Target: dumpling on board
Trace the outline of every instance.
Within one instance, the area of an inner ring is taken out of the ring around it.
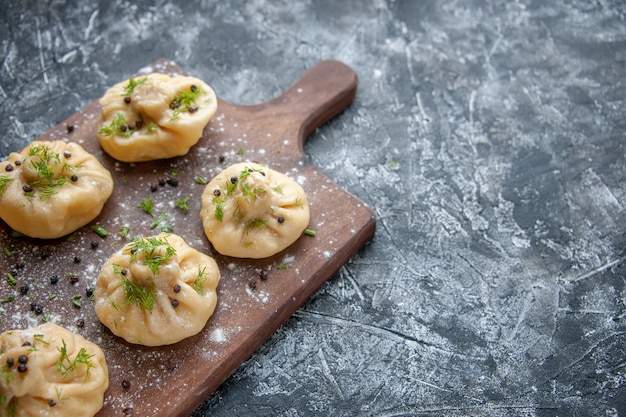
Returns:
[[[211,243],[220,254],[241,258],[263,258],[271,256],[283,250],[292,244],[302,235],[310,220],[310,214],[307,196],[298,183],[284,174],[257,163],[246,162],[232,165],[221,172],[208,183],[201,197],[201,208],[200,215],[205,233]]]
[[[198,333],[202,330],[213,313],[217,302],[217,294],[216,290],[220,277],[220,272],[214,259],[192,248],[180,236],[162,233],[156,236],[139,238],[128,244],[114,254],[104,263],[96,283],[95,295],[95,312],[100,321],[116,335],[131,343],[149,346],[156,346],[172,344]]]
[[[81,336],[55,324],[47,323],[34,328],[23,330],[10,330],[0,334],[0,362],[3,366],[0,381],[0,415],[13,416],[47,416],[54,417],[77,416],[93,416],[102,408],[105,392],[109,384],[108,368],[104,354],[100,347]]]
[[[102,123],[97,134],[101,146],[111,157],[124,162],[136,162],[170,158],[187,154],[189,149],[199,141],[205,127],[217,110],[217,98],[211,87],[198,78],[180,75],[174,76],[157,73],[153,73],[137,78],[130,78],[109,88],[99,101],[102,112]]]
[[[89,223],[99,215],[113,190],[114,183],[110,173],[96,158],[85,150],[77,143],[61,141],[35,141],[21,151],[11,153],[6,160],[0,163],[0,216],[13,230],[34,238],[50,239],[62,237]]]

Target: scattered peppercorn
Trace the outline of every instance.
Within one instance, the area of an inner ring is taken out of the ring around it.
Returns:
[[[33,186],[27,183],[28,184],[24,184],[22,188],[25,193],[28,193],[33,191]]]
[[[72,182],[76,182],[78,180],[78,176],[76,174],[72,174],[70,178]]]
[[[164,178],[159,179],[159,182],[158,182],[160,186],[165,186],[167,182],[168,181]]]
[[[17,368],[18,372],[23,373],[27,371],[28,369],[27,365],[25,364],[19,364]]]
[[[98,248],[99,243],[97,241],[93,240],[90,243],[91,248],[94,249],[94,250]]]
[[[156,192],[158,190],[158,186],[155,184],[151,184],[150,187],[150,191],[152,192]]]
[[[123,269],[120,271],[121,275],[126,276],[128,272],[126,269]],[[131,253],[133,253],[132,250]]]
[[[216,196],[220,196],[221,195],[221,191],[219,189],[215,189],[213,193],[215,197]]]
[[[195,92],[197,90],[197,86],[194,84],[193,83],[190,87],[191,92]]]
[[[195,113],[198,109],[198,107],[194,106],[189,106],[188,108],[188,112],[191,113]]]
[[[256,290],[257,286],[257,281],[254,279],[250,279],[248,282],[248,286],[252,291]]]
[[[218,159],[220,163],[221,163],[225,162],[225,158],[226,159],[224,155],[220,155]]]
[[[73,259],[73,260],[75,264],[79,264],[81,261],[81,260],[78,256],[74,256]]]
[[[166,180],[169,185],[173,187],[177,187],[179,183],[178,179],[174,178],[169,178]]]
[[[88,297],[92,297],[94,295],[94,291],[95,291],[93,287],[89,287],[87,288],[86,289],[86,296]]]
[[[16,166],[21,166],[22,162],[19,160],[18,160],[14,162]]]
[[[77,320],[76,326],[80,328],[83,328],[85,324],[85,320],[81,318]]]
[[[73,125],[69,124],[67,124],[66,127],[67,133],[71,133],[73,132],[75,127]]]
[[[56,401],[53,399],[51,399],[48,403],[48,404],[50,407],[54,407],[56,405]]]
[[[181,286],[178,284],[177,284],[173,287],[173,291],[176,293],[179,293],[181,290]]]
[[[129,380],[125,379],[123,379],[121,384],[123,389],[127,390],[128,389],[131,387],[131,382]]]
[[[43,314],[44,310],[43,306],[40,305],[35,303],[32,303],[31,306],[31,310],[34,314],[38,316]]]
[[[278,223],[284,223],[285,220],[283,216],[279,216],[277,219]]]
[[[238,177],[236,176],[232,176],[230,179],[231,183],[234,184],[238,181]]]
[[[10,357],[6,359],[6,365],[8,368],[12,368],[14,366],[15,362],[14,358]]]
[[[64,157],[67,159],[71,158],[72,155],[70,151],[66,150],[63,153]]]
[[[123,409],[123,414],[127,416],[132,416],[134,411],[133,408],[133,407],[128,406]]]
[[[28,361],[28,357],[25,355],[20,355],[18,358],[18,363],[22,364],[26,364]]]
[[[125,96],[127,97],[124,97],[124,101],[127,105],[128,104],[131,102],[131,98],[129,96]]]
[[[80,278],[78,275],[72,273],[67,275],[70,281],[70,283],[75,284],[79,282]]]
[[[32,346],[31,342],[27,341],[25,341],[22,345],[22,347],[25,347]]]
[[[263,281],[267,280],[268,272],[264,270],[261,270],[259,273],[259,278]]]
[[[28,284],[22,284],[21,286],[20,284],[19,290],[20,294],[25,295],[29,292],[29,288],[30,289]]]
[[[50,277],[50,284],[54,285],[58,283],[59,279],[59,277],[58,275],[54,275]]]
[[[10,163],[6,165],[5,170],[5,171],[10,172],[14,170],[13,164],[12,166]]]
[[[175,300],[172,300],[171,304],[173,308],[177,308],[179,305],[179,304],[178,300],[174,299]]]

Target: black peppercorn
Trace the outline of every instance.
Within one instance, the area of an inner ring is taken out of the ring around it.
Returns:
[[[96,249],[98,248],[99,243],[96,241],[92,240],[90,243],[91,248],[95,250]]]
[[[126,276],[128,272],[127,269],[123,269],[120,271],[121,275]]]
[[[24,184],[22,188],[25,193],[28,193],[33,191],[33,187],[30,184],[26,183],[28,184]]]
[[[279,216],[277,219],[278,223],[284,223],[285,220],[283,216]]]
[[[268,271],[262,270],[259,273],[259,278],[263,281],[265,281],[266,280],[268,275],[267,272]]]
[[[94,294],[94,288],[90,287],[86,288],[86,296],[88,297],[92,297]]]
[[[197,86],[194,84],[193,83],[190,87],[190,89],[193,93],[194,92],[197,90]]]
[[[226,159],[224,155],[220,155],[218,159],[220,163],[221,163],[225,162],[225,158]]]
[[[123,389],[129,389],[131,386],[131,382],[129,380],[125,379],[123,379],[121,384]]]
[[[29,292],[29,288],[30,289],[28,284],[22,284],[21,286],[20,284],[19,290],[20,294],[25,295]]]
[[[173,287],[173,291],[176,293],[179,293],[181,290],[181,286],[177,284]]]
[[[59,276],[57,275],[52,275],[54,276],[50,277],[50,283],[54,285],[55,284],[57,284],[59,280]]]
[[[188,112],[191,113],[195,113],[198,109],[198,107],[194,106],[189,106],[188,108]]]
[[[72,182],[76,182],[78,180],[78,176],[76,174],[72,174],[70,178]]]
[[[5,170],[5,171],[10,172],[14,170],[13,164],[12,166],[10,163],[6,165]]]
[[[28,369],[27,365],[25,364],[19,364],[17,368],[18,372],[23,373],[27,371]]]
[[[67,124],[66,127],[67,133],[72,133],[74,130],[74,126],[69,124]]]
[[[31,310],[34,314],[38,316],[43,314],[44,309],[43,308],[41,305],[34,303],[32,303],[31,306]]]
[[[213,193],[215,197],[216,196],[220,196],[221,195],[221,191],[219,189],[215,189]]]
[[[81,260],[78,256],[74,256],[73,260],[75,264],[79,264],[81,261]]]
[[[171,186],[175,187],[178,186],[179,182],[178,179],[174,178],[168,178],[167,181],[167,183]]]
[[[76,325],[77,327],[82,328],[84,327],[85,323],[84,319],[78,319]]]
[[[28,357],[25,355],[20,355],[18,358],[18,363],[22,364],[26,364],[28,361]]]
[[[232,176],[230,179],[231,183],[234,184],[238,181],[238,177],[236,176]]]
[[[21,166],[22,162],[19,160],[18,160],[14,162],[15,164],[15,166]]]
[[[14,358],[9,357],[6,361],[6,365],[8,368],[12,368],[14,366],[15,362]]]
[[[72,155],[71,152],[66,150],[66,151],[63,152],[64,157],[67,159],[71,158]]]
[[[171,301],[171,304],[173,308],[177,308],[179,305],[179,304],[178,300],[175,299]]]
[[[54,399],[50,399],[52,400],[49,400],[48,404],[50,407],[54,407],[56,405],[56,401]]]
[[[124,101],[127,105],[128,104],[131,102],[131,98],[129,96],[125,96],[127,97],[124,97]]]

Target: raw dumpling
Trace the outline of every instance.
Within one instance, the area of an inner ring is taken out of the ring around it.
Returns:
[[[187,76],[172,76],[156,73],[137,78],[131,78],[115,85],[105,92],[99,103],[102,110],[102,124],[97,135],[102,148],[113,158],[126,162],[136,162],[163,159],[184,155],[199,141],[205,127],[217,110],[217,98],[212,88],[200,79]]]
[[[0,416],[46,416],[55,417],[78,416],[93,416],[102,408],[105,392],[109,384],[108,369],[104,354],[100,347],[81,336],[55,324],[47,323],[28,330],[11,330],[0,334],[0,361],[2,365],[0,383]]]
[[[96,158],[76,143],[60,141],[45,142],[35,141],[21,151],[11,153],[8,158],[0,164],[0,216],[12,229],[30,237],[48,239],[62,237],[89,223],[99,215],[105,203],[112,193],[114,184],[111,175]]]
[[[214,259],[188,246],[181,237],[171,234],[161,234],[156,236],[138,239],[126,245],[106,261],[97,280],[95,294],[95,312],[100,321],[116,335],[131,343],[153,346],[172,344],[201,331],[214,311],[217,301],[216,289],[220,278],[220,272]]]
[[[283,174],[256,163],[238,163],[227,168],[208,183],[201,197],[201,208],[200,215],[206,235],[216,250],[224,255],[242,258],[265,258],[280,252],[296,241],[307,227],[310,217],[308,201],[304,191],[294,180]]]

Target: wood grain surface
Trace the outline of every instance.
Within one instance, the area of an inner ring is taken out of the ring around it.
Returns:
[[[130,411],[137,416],[187,416],[245,360],[374,234],[376,221],[372,209],[330,180],[308,161],[303,151],[304,141],[315,129],[350,105],[356,93],[357,77],[354,71],[338,61],[322,61],[307,72],[290,88],[278,97],[259,105],[241,106],[219,100],[218,111],[206,128],[200,141],[185,157],[135,164],[121,163],[104,154],[95,139],[101,113],[96,100],[39,139],[76,141],[97,157],[115,178],[115,188],[100,217],[69,236],[51,241],[14,237],[6,224],[0,222],[0,237],[6,256],[0,256],[0,270],[13,273],[18,285],[12,286],[4,280],[0,288],[2,301],[14,296],[14,301],[3,303],[1,330],[33,326],[49,319],[99,344],[106,354],[110,373],[110,384],[100,416],[118,416]],[[130,344],[115,336],[98,321],[86,292],[94,286],[102,263],[133,236],[151,236],[163,228],[171,228],[171,232],[183,237],[191,247],[216,257],[222,276],[218,289],[218,303],[215,313],[201,333],[174,345],[150,348]],[[209,180],[227,166],[242,161],[260,162],[295,179],[308,195],[311,213],[310,228],[316,232],[315,236],[303,236],[293,245],[275,256],[259,260],[228,258],[215,253],[204,235],[199,216],[201,194],[204,188],[196,179]],[[185,73],[174,62],[159,60],[138,72]],[[137,206],[145,197],[154,200],[154,216],[150,216]],[[175,202],[187,198],[189,202],[189,213],[175,208]],[[91,228],[97,225],[108,231],[108,237],[99,237]],[[71,302],[77,295],[81,295],[79,308]],[[121,236],[122,226],[130,230],[130,236]],[[40,315],[30,307],[35,304],[43,308]],[[49,277],[60,276],[58,284],[52,284]],[[19,290],[25,283],[29,289],[25,295]],[[131,382],[129,389],[122,386],[123,380]]]

